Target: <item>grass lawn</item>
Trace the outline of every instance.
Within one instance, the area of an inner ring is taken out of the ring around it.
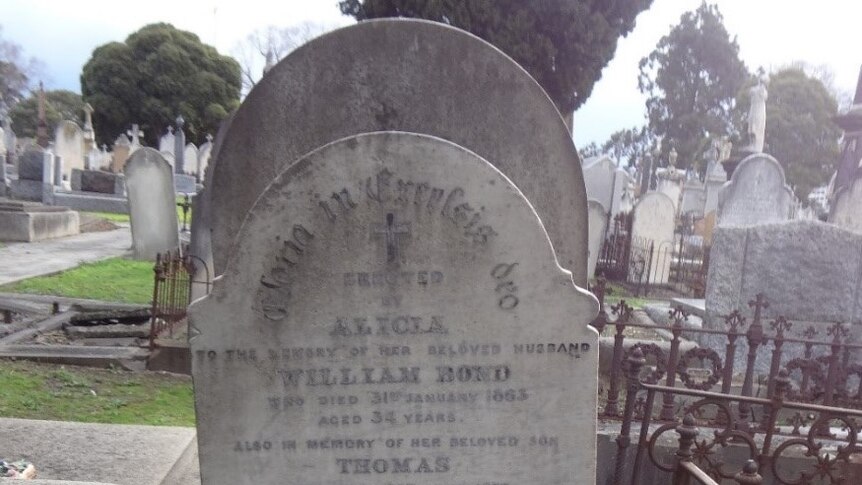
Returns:
[[[0,417],[122,424],[166,425],[175,426],[195,426],[191,378],[183,376],[155,373],[134,373],[126,371],[69,366],[61,366],[23,361],[0,360],[0,397]]]
[[[129,214],[122,214],[103,212],[87,212],[85,213],[98,218],[105,219],[112,222],[119,223],[130,223]]]
[[[154,274],[152,262],[136,261],[120,258],[114,258],[92,263],[86,263],[76,268],[61,272],[55,275],[36,277],[0,287],[0,291],[7,292],[28,293],[93,299],[117,302],[149,304],[152,298]]]
[[[652,301],[648,299],[635,297],[625,288],[619,285],[616,285],[609,282],[606,289],[611,290],[605,294],[605,304],[609,307],[618,304],[620,300],[625,300],[627,305],[631,306],[634,309],[639,309]]]

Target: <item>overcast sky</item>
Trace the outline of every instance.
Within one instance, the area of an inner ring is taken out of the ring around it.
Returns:
[[[349,25],[353,20],[340,14],[336,0],[152,0],[136,3],[96,0],[60,1],[54,0],[0,0],[0,22],[3,38],[21,45],[26,55],[38,58],[45,64],[45,88],[80,91],[79,74],[94,48],[109,41],[122,41],[141,26],[158,21],[169,22],[179,28],[197,33],[204,42],[214,45],[221,53],[233,54],[238,43],[254,30],[271,25],[283,27],[309,22],[333,26]],[[836,87],[848,93],[854,92],[862,58],[862,30],[858,26],[862,16],[862,0],[821,0],[814,2],[791,0],[717,0],[728,31],[737,36],[742,59],[752,71],[761,65],[768,71],[796,61],[828,66],[834,74]],[[700,0],[654,0],[653,6],[639,16],[635,30],[619,43],[615,57],[605,69],[589,100],[575,115],[575,143],[579,147],[591,141],[602,142],[614,131],[644,123],[644,96],[637,91],[638,61],[652,51],[661,37],[676,23],[683,12],[697,8]]]

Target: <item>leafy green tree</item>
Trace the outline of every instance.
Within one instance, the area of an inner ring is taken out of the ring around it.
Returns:
[[[219,54],[214,47],[202,43],[195,34],[177,29],[170,24],[158,23],[145,26],[128,37],[124,43],[113,42],[97,47],[83,69],[81,80],[83,98],[94,107],[93,122],[97,129],[98,143],[110,143],[133,123],[141,125],[150,144],[154,144],[167,125],[172,124],[179,114],[186,120],[185,130],[189,139],[200,144],[208,133],[216,133],[219,124],[239,103],[241,85],[240,66],[233,58]]]
[[[651,5],[652,0],[493,0],[343,0],[338,3],[342,12],[359,20],[387,17],[405,17],[426,19],[445,23],[468,31],[495,45],[525,68],[547,92],[558,108],[568,118],[590,95],[594,84],[601,76],[601,71],[614,56],[618,37],[627,35],[634,27],[636,16]]]
[[[775,157],[784,168],[788,184],[792,186],[797,196],[804,201],[813,188],[827,183],[836,166],[840,156],[839,140],[842,133],[840,129],[831,119],[838,114],[838,102],[828,88],[816,76],[809,76],[802,67],[787,67],[773,73],[769,76],[766,112],[765,152]],[[737,130],[744,134],[749,100],[748,88],[743,88],[740,92],[737,103]],[[757,80],[751,80],[748,86],[753,85]]]
[[[80,95],[71,91],[63,90],[45,91],[46,105],[46,117],[49,130],[49,136],[53,135],[51,131],[60,121],[65,120],[75,121],[83,126],[83,111],[84,104]],[[20,102],[9,112],[16,134],[25,137],[35,137],[38,120],[38,92],[32,92],[28,98]]]
[[[647,155],[649,154],[655,141],[655,138],[651,131],[645,126],[616,131],[609,138],[601,147],[600,152],[607,154],[619,162],[623,162],[630,167],[634,166]]]
[[[683,14],[679,24],[660,40],[655,50],[640,61],[639,90],[649,96],[646,103],[650,130],[663,138],[661,152],[664,160],[673,145],[678,153],[677,166],[684,169],[692,166],[709,146],[710,139],[733,134],[733,111],[737,94],[749,77],[746,67],[739,57],[739,48],[735,39],[731,39],[723,24],[723,19],[717,6],[704,3],[695,11]]]

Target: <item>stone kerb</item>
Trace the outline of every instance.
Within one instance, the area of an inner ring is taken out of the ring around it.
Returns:
[[[124,172],[129,208],[133,249],[136,259],[153,260],[158,253],[179,248],[178,225],[172,168],[159,152],[151,148],[141,148],[133,153],[125,164]]]
[[[541,221],[523,194],[498,170],[474,154],[445,140],[416,134],[386,132],[356,136],[327,145],[289,166],[263,193],[245,219],[226,270],[211,294],[190,306],[190,329],[202,479],[207,485],[249,483],[322,484],[374,480],[389,482],[406,475],[413,484],[506,482],[518,477],[536,484],[595,483],[597,335],[587,324],[599,310],[596,298],[574,285],[571,273],[560,267]],[[479,446],[492,436],[494,446]]]
[[[562,265],[573,272],[576,282],[586,287],[587,265],[586,198],[579,158],[570,133],[550,98],[525,70],[498,49],[474,35],[439,23],[415,20],[389,19],[362,22],[318,37],[289,54],[254,87],[237,112],[219,155],[212,178],[207,178],[213,209],[221,215],[212,224],[213,257],[217,274],[222,273],[230,246],[247,212],[272,179],[298,158],[332,141],[364,132],[396,130],[427,134],[447,139],[477,153],[506,174],[532,202],[547,228]]]
[[[829,221],[839,226],[852,231],[858,232],[862,232],[862,177],[855,179],[852,184],[839,190],[835,197],[835,201],[829,216]]]
[[[786,183],[784,170],[776,159],[767,154],[759,153],[748,156],[742,160],[733,172],[730,180],[724,184],[719,194],[717,225],[751,225],[765,223],[786,221],[790,219],[794,193]]]

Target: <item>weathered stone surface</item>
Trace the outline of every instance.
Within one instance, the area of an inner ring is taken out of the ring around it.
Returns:
[[[374,480],[385,484],[408,475],[410,484],[511,482],[588,484],[595,481],[597,334],[587,326],[599,308],[594,297],[573,285],[572,275],[560,267],[538,216],[517,188],[487,162],[455,144],[422,135],[389,132],[363,135],[335,142],[297,161],[276,178],[248,214],[225,272],[210,295],[190,306],[190,330],[202,480],[206,484],[281,483],[316,485]]]
[[[717,224],[721,226],[736,225],[751,225],[790,220],[793,197],[791,189],[786,185],[783,167],[772,157],[761,152],[747,157],[741,161],[734,171],[729,182],[724,186],[719,195],[719,206]]]
[[[88,170],[72,169],[71,187],[73,191],[80,191],[119,195],[123,195],[125,191],[123,176],[120,174],[96,170]]]
[[[193,194],[197,192],[195,177],[190,175],[182,174],[176,174],[175,172],[174,176],[175,192],[185,194]]]
[[[63,162],[63,170],[56,175],[69,180],[71,176],[72,169],[84,169],[84,138],[82,130],[76,122],[65,120],[59,123],[55,131],[54,154],[62,158]]]
[[[462,145],[494,164],[526,195],[545,223],[563,267],[572,270],[576,282],[586,287],[587,264],[586,197],[577,151],[558,111],[542,89],[519,65],[488,43],[468,33],[433,22],[388,19],[361,23],[320,36],[287,56],[258,83],[235,115],[209,185],[214,206],[220,217],[213,220],[213,248],[216,271],[222,273],[230,246],[248,210],[273,178],[299,157],[329,142],[354,134],[382,130],[398,130],[435,135]]]
[[[618,167],[616,162],[606,155],[584,160],[583,169],[583,175],[588,198],[600,202],[610,213],[612,218],[621,212],[626,212],[630,210],[632,205],[632,195],[629,189],[631,178],[626,171]]]
[[[834,204],[831,210],[829,220],[835,224],[846,229],[857,232],[862,232],[862,178],[857,178],[850,186],[843,189],[836,195]]]
[[[164,485],[163,480],[170,475],[172,467],[182,458],[194,441],[195,431],[191,428],[160,426],[134,426],[0,418],[3,439],[2,448],[4,458],[12,457],[24,459],[36,465],[38,477],[43,480],[70,480],[127,485]]]
[[[18,180],[27,180],[43,182],[43,173],[45,166],[46,153],[40,150],[32,149],[24,152],[19,158],[18,171]]]
[[[606,232],[608,219],[607,211],[601,203],[595,200],[588,200],[589,242],[588,276],[593,277]]]
[[[632,245],[629,281],[634,282],[642,282],[650,284],[666,284],[670,275],[670,268],[674,239],[675,215],[675,206],[670,197],[663,193],[657,192],[650,192],[642,197],[634,208],[634,219],[632,225]]]
[[[724,325],[720,318],[738,309],[745,315],[752,314],[747,302],[754,300],[757,293],[763,293],[770,305],[764,312],[766,319],[781,315],[791,320],[831,322],[854,322],[862,318],[862,242],[862,235],[828,224],[816,221],[793,221],[749,227],[717,227],[714,234],[706,293],[707,320],[719,326]]]
[[[39,210],[40,208],[16,210],[5,210],[0,206],[0,241],[7,241],[30,242],[67,236],[79,233],[79,214],[64,207],[55,207],[50,210]]]
[[[133,154],[125,165],[125,178],[128,196],[134,255],[138,259],[153,260],[157,253],[175,249],[179,246],[178,225],[172,169],[159,152],[150,148],[141,148]]]

